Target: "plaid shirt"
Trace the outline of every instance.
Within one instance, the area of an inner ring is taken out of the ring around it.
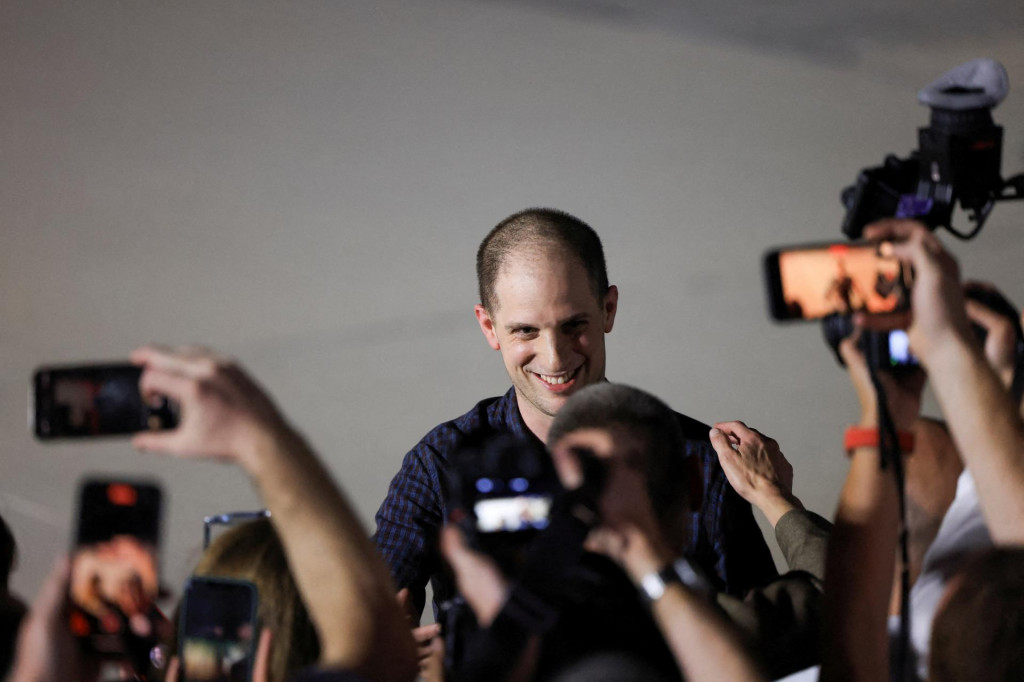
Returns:
[[[438,549],[438,533],[448,513],[443,484],[446,462],[468,434],[481,431],[508,432],[516,436],[540,441],[526,426],[519,411],[513,387],[504,396],[483,400],[463,416],[436,426],[405,457],[400,470],[391,481],[387,495],[376,515],[377,529],[373,538],[399,588],[409,587],[411,600],[418,612],[424,604],[426,581],[432,580],[436,605],[455,595],[455,589],[450,578],[441,572],[442,561]],[[771,555],[749,505],[730,486],[707,436],[710,427],[683,415],[678,415],[687,442],[685,457],[695,457],[701,477],[701,511],[688,513],[689,534],[685,554],[702,568],[716,588],[737,596],[778,576]]]

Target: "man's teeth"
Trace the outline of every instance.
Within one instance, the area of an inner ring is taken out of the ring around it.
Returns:
[[[566,375],[553,376],[538,374],[536,375],[539,377],[546,383],[554,385],[558,385],[563,384],[571,380],[574,376],[576,370]]]

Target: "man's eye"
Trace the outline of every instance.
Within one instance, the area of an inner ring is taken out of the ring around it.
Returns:
[[[522,336],[528,335],[533,333],[537,330],[531,327],[519,327],[512,330],[513,335]]]
[[[566,323],[563,327],[565,331],[570,333],[574,332],[578,332],[586,328],[587,324],[586,320],[576,320]]]

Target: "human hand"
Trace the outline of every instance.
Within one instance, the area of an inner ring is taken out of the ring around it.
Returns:
[[[70,567],[67,558],[63,557],[57,562],[43,585],[33,606],[21,627],[16,650],[16,657],[8,682],[64,682],[71,679],[77,682],[90,682],[97,679],[100,671],[100,662],[83,656],[68,627],[68,589],[70,577]]]
[[[938,238],[920,222],[901,219],[889,219],[876,222],[865,229],[864,236],[869,240],[891,242],[891,254],[902,262],[913,267],[913,279],[910,311],[886,315],[857,314],[854,318],[855,323],[865,328],[878,329],[907,328],[911,348],[927,367],[935,351],[949,342],[970,342],[971,332],[965,308],[964,296],[959,280],[959,268],[955,259],[942,245]]]
[[[966,296],[966,313],[971,322],[985,330],[986,334],[983,349],[986,359],[995,371],[1004,385],[1009,389],[1012,383],[1016,361],[1019,323],[1015,309],[1013,318],[970,296],[977,293],[982,298],[993,296],[1006,303],[1007,307],[1013,307],[992,284],[984,282],[972,281],[963,285]]]
[[[235,363],[204,349],[146,346],[135,351],[131,356],[132,362],[145,367],[139,382],[144,397],[165,396],[177,401],[180,406],[179,426],[175,430],[138,433],[132,440],[133,446],[139,449],[190,457],[207,458],[246,462],[262,442],[289,438],[291,432],[285,421],[264,391]]]
[[[766,516],[773,527],[784,514],[803,505],[792,493],[793,469],[782,453],[777,442],[740,421],[716,423],[710,434],[711,443],[719,457],[719,461],[731,485],[741,497],[760,509]]]
[[[425,680],[443,680],[444,657],[445,653],[444,640],[441,634],[441,629],[438,623],[413,628],[412,633],[417,649],[417,655],[420,677]]]
[[[455,573],[459,591],[464,597],[476,616],[479,625],[484,628],[488,628],[502,608],[509,592],[509,583],[496,564],[491,558],[470,548],[466,543],[461,530],[451,525],[446,525],[441,532],[441,552]]]
[[[919,415],[921,406],[921,395],[926,378],[923,371],[915,369],[897,378],[889,372],[877,371],[878,379],[886,395],[887,405],[895,427],[899,431],[910,431]],[[848,375],[857,395],[861,410],[860,426],[867,428],[878,428],[878,407],[877,394],[866,359],[858,344],[863,330],[857,328],[853,334],[839,343],[839,353],[846,364]]]

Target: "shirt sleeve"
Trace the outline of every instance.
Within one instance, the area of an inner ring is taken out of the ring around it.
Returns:
[[[387,495],[376,514],[376,530],[373,541],[390,570],[398,589],[408,588],[410,601],[417,613],[421,613],[425,599],[425,587],[429,579],[438,569],[440,562],[437,550],[438,531],[443,521],[443,509],[441,500],[440,457],[434,448],[422,441],[406,455],[401,468],[391,481]]]

